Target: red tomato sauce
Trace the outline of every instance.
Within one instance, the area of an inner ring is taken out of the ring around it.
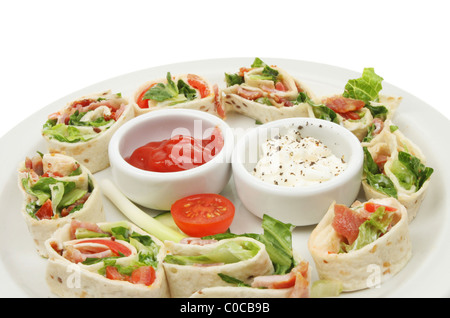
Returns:
[[[125,159],[128,163],[137,168],[144,170],[156,172],[176,172],[191,169],[202,165],[211,160],[215,155],[219,153],[222,148],[224,143],[222,135],[219,129],[216,127],[210,137],[205,139],[196,139],[191,136],[181,135],[177,135],[168,139],[157,141],[152,141],[134,150],[132,154]]]

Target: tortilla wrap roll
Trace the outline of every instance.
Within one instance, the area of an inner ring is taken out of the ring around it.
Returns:
[[[414,220],[424,199],[428,189],[433,171],[432,167],[426,167],[426,159],[420,148],[410,140],[389,120],[384,123],[384,127],[370,141],[362,143],[365,155],[363,179],[362,184],[366,199],[393,197],[398,199],[401,204],[405,206],[408,212],[409,223]]]
[[[188,243],[176,243],[169,241],[164,242],[168,253],[163,263],[172,297],[177,298],[182,298],[189,297],[196,292],[206,287],[229,286],[218,274],[227,275],[248,284],[254,276],[265,275],[273,272],[273,266],[264,244],[251,238],[245,237],[237,237],[235,238],[225,239],[218,241],[208,241],[204,242],[200,245]]]
[[[364,101],[358,101],[353,99],[345,98],[339,95],[336,95],[328,97],[323,97],[308,105],[308,116],[314,118],[329,120],[341,125],[349,130],[361,141],[366,137],[372,125],[375,125],[379,120],[383,121],[392,118],[402,99],[401,97],[396,97],[380,95],[378,102],[369,102],[369,107],[365,106]],[[377,117],[375,109],[379,107],[383,108],[385,112]],[[352,104],[357,104],[357,106],[352,106]],[[358,108],[355,110],[350,110],[354,108]]]
[[[18,185],[24,196],[22,214],[39,253],[43,258],[48,256],[44,244],[54,231],[75,219],[91,222],[101,222],[105,220],[105,216],[100,188],[90,171],[71,157],[60,154],[46,154],[38,155],[21,163],[18,169]]]
[[[116,130],[123,124],[130,119],[134,117],[134,111],[127,99],[122,97],[120,93],[114,94],[109,91],[94,94],[81,97],[74,101],[70,102],[62,109],[48,116],[47,122],[43,125],[42,134],[47,144],[48,151],[52,153],[61,153],[73,157],[88,168],[93,174],[109,167],[108,146],[110,139]]]
[[[311,268],[307,262],[298,260],[298,265],[291,270],[288,274],[280,275],[273,274],[257,276],[252,279],[251,283],[246,286],[241,286],[238,284],[233,285],[233,282],[229,282],[229,286],[220,286],[208,287],[201,289],[190,296],[192,298],[309,298],[311,287]]]
[[[356,135],[361,142],[375,126],[377,121],[392,120],[398,107],[402,100],[402,97],[389,96],[381,94],[383,78],[377,75],[373,68],[365,68],[362,73],[361,77],[356,79],[350,79],[345,86],[342,94],[337,94],[330,96],[323,96],[315,99],[309,102],[308,111],[309,117],[313,117],[331,121],[343,126]]]
[[[192,109],[207,112],[225,119],[225,114],[218,100],[218,89],[217,85],[213,85],[204,78],[195,74],[180,74],[173,77],[169,71],[165,78],[158,79],[149,81],[141,85],[134,94],[133,99],[133,104],[135,115],[138,116],[156,110],[168,108],[179,108]]]
[[[279,67],[273,65],[269,66],[257,57],[250,68],[242,67],[236,74],[225,74],[225,79],[227,87],[222,89],[220,99],[223,106],[226,112],[235,112],[254,119],[260,123],[265,123],[279,119],[295,117],[308,117],[308,112],[306,100],[314,98],[312,91],[303,83],[296,79],[287,72]]]
[[[45,242],[49,257],[46,273],[46,280],[52,292],[59,297],[103,298],[155,298],[170,297],[164,269],[161,263],[166,253],[164,246],[161,241],[147,233],[128,221],[95,223],[81,222],[74,220],[71,224],[67,224],[55,232],[53,236]]]
[[[394,198],[386,198],[384,199],[374,199],[363,203],[356,201],[351,208],[333,202],[323,218],[311,233],[308,243],[308,248],[313,258],[320,279],[329,280],[337,280],[342,282],[343,291],[353,291],[377,286],[399,272],[408,262],[411,257],[411,244],[409,236],[407,209]]]

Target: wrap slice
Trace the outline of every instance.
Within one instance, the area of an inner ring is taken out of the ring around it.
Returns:
[[[343,93],[330,96],[323,96],[309,101],[308,110],[308,116],[331,121],[343,126],[352,132],[361,142],[366,137],[379,121],[383,122],[388,119],[392,119],[402,99],[401,97],[388,96],[380,94],[383,78],[379,76],[375,73],[373,68],[365,68],[362,74],[361,78],[348,80]]]
[[[43,125],[42,134],[47,144],[48,151],[54,153],[62,153],[73,157],[88,168],[93,173],[95,173],[109,167],[108,146],[110,140],[115,131],[125,122],[134,117],[134,111],[127,99],[122,97],[120,93],[114,94],[109,91],[94,94],[81,97],[69,103],[60,110],[48,116],[47,122]]]
[[[141,85],[136,91],[133,98],[134,110],[136,116],[156,110],[167,108],[183,108],[203,111],[220,117],[225,119],[225,114],[218,99],[218,86],[210,83],[203,77],[192,73],[173,76],[168,72],[165,78],[149,81]]]
[[[61,297],[102,298],[129,298],[155,298],[170,297],[164,270],[161,263],[166,253],[164,246],[161,241],[147,233],[128,221],[92,223],[73,220],[72,222],[59,229],[45,243],[49,256],[46,274],[47,283],[54,294]]]
[[[409,236],[407,209],[394,198],[385,198],[383,199],[375,199],[362,203],[357,201],[350,207],[333,202],[323,218],[311,233],[308,243],[308,248],[313,258],[320,279],[342,281],[343,291],[353,291],[377,286],[399,272],[408,262],[411,257],[411,244]]]
[[[311,286],[311,268],[308,262],[302,260],[288,273],[283,275],[273,274],[263,275],[254,277],[249,284],[244,284],[240,281],[236,281],[234,277],[224,277],[223,279],[228,282],[229,286],[221,286],[207,287],[199,290],[190,296],[192,298],[309,298]]]
[[[173,251],[175,256],[167,255],[164,265],[168,276],[169,283],[176,284],[172,289],[173,293],[183,288],[190,288],[182,293],[180,297],[207,298],[251,298],[255,297],[272,298],[304,298],[309,297],[311,288],[310,281],[311,270],[308,262],[295,255],[292,249],[292,225],[281,222],[267,215],[263,215],[262,227],[265,231],[261,234],[252,233],[236,234],[229,232],[201,238],[187,238],[176,244],[165,242],[172,247],[168,249]],[[234,255],[241,261],[230,262],[233,258],[228,255]],[[189,277],[185,282],[182,275]],[[199,264],[204,259],[205,263]],[[247,248],[237,248],[241,246]]]
[[[42,154],[31,158],[27,158],[20,165],[18,169],[18,185],[24,196],[22,214],[39,253],[42,257],[48,257],[44,244],[54,231],[75,219],[92,222],[101,222],[105,220],[105,216],[100,188],[90,171],[73,158],[62,154]]]
[[[392,197],[398,199],[401,204],[405,206],[408,212],[409,223],[414,220],[424,199],[430,184],[433,168],[426,166],[426,159],[420,148],[410,140],[388,119],[384,124],[383,128],[369,140],[362,143],[365,157],[364,160],[364,168],[362,184],[366,199]]]
[[[241,67],[238,73],[231,74],[225,73],[226,88],[221,89],[220,100],[226,112],[235,112],[254,119],[260,123],[265,123],[279,119],[294,117],[308,117],[308,110],[306,100],[314,98],[312,91],[304,84],[279,67],[274,65],[268,65],[259,58],[256,58],[250,68],[245,67]]]
[[[168,253],[163,263],[172,297],[177,298],[182,298],[189,297],[195,292],[207,287],[220,286],[225,286],[229,285],[218,274],[222,274],[233,277],[243,282],[248,283],[254,276],[265,275],[273,272],[273,267],[269,256],[263,244],[251,238],[243,237],[239,237],[215,241],[208,241],[198,244],[175,243],[170,241],[165,242]]]

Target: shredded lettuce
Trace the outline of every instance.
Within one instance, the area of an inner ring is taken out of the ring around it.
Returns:
[[[229,264],[234,263],[252,258],[259,252],[260,248],[252,242],[248,241],[237,242],[233,241],[228,241],[206,254],[192,256],[178,255],[167,255],[165,258],[165,262],[175,264],[184,265],[205,264],[222,263]]]
[[[357,250],[375,241],[382,235],[386,233],[391,225],[393,218],[393,214],[385,210],[385,207],[379,207],[376,211],[372,213],[370,219],[361,224],[359,228],[359,233],[357,239],[350,245],[345,243],[341,243],[341,248],[344,252],[348,252]]]
[[[31,195],[36,197],[34,204],[28,204],[27,210],[32,217],[45,202],[49,199],[52,201],[52,206],[54,214],[60,211],[62,208],[70,206],[83,197],[87,192],[87,190],[83,190],[76,188],[75,182],[67,181],[63,181],[50,177],[41,177],[36,183],[32,184],[29,178],[23,178],[21,181],[26,192]],[[74,208],[71,212],[79,210],[82,206],[78,208]]]
[[[80,142],[84,142],[89,140],[97,136],[97,134],[93,132],[90,134],[83,133],[77,128],[73,126],[62,124],[56,124],[55,126],[44,128],[43,134],[55,139],[61,142],[73,143]]]

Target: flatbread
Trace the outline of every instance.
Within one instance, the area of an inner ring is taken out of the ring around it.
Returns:
[[[269,256],[263,244],[253,239],[245,237],[239,237],[235,238],[221,240],[217,242],[204,245],[196,245],[177,243],[166,241],[165,244],[169,254],[178,255],[202,255],[230,241],[240,242],[249,241],[259,246],[259,252],[252,258],[234,263],[228,264],[202,266],[190,265],[181,265],[164,262],[163,264],[165,269],[172,297],[177,298],[189,297],[196,292],[208,287],[229,286],[229,284],[222,280],[218,274],[221,273],[235,278],[245,283],[249,283],[254,276],[265,275],[273,272],[273,266]]]
[[[134,109],[127,99],[118,94],[114,94],[109,90],[104,92],[83,96],[76,100],[69,103],[57,113],[60,121],[65,119],[60,115],[74,110],[71,110],[73,102],[81,101],[85,99],[90,99],[97,100],[101,103],[108,103],[115,108],[122,112],[119,118],[110,125],[97,127],[72,126],[79,130],[90,134],[94,137],[86,141],[72,142],[59,141],[43,129],[42,134],[47,145],[48,152],[55,153],[61,153],[73,157],[89,169],[93,173],[106,169],[109,165],[108,147],[110,139],[117,129],[127,121],[134,117]],[[52,118],[56,116],[52,114]],[[94,132],[101,130],[101,132]]]
[[[252,80],[251,76],[256,73],[260,73],[263,67],[255,68],[244,74],[244,83],[230,86],[220,90],[222,104],[226,113],[235,112],[246,116],[252,118],[261,123],[265,123],[279,119],[295,117],[308,117],[308,104],[304,102],[289,106],[285,106],[281,100],[292,101],[296,100],[300,92],[305,93],[309,98],[313,99],[315,94],[303,83],[292,76],[287,72],[279,67],[275,66],[271,66],[272,69],[278,71],[285,87],[285,91],[276,90],[273,86],[273,82],[265,80]],[[251,91],[258,94],[262,97],[270,99],[275,105],[266,105],[247,98],[243,97],[239,90]]]
[[[399,272],[408,262],[412,254],[410,237],[409,239],[408,218],[406,208],[394,198],[386,198],[382,199],[374,199],[368,201],[396,208],[398,212],[399,219],[395,225],[386,233],[375,241],[357,250],[346,253],[338,253],[339,249],[340,235],[336,232],[332,226],[334,215],[334,208],[335,202],[333,202],[323,218],[311,233],[308,243],[308,248],[313,258],[320,279],[337,280],[342,282],[343,286],[343,291],[354,291],[377,286]]]
[[[21,163],[18,169],[18,185],[24,197],[21,212],[26,223],[30,234],[35,244],[38,253],[43,257],[48,257],[46,248],[44,243],[56,230],[71,222],[72,219],[90,222],[103,222],[105,219],[101,190],[96,180],[89,170],[84,166],[80,164],[81,173],[76,176],[67,176],[69,169],[78,162],[70,157],[60,154],[44,154],[42,160],[45,173],[49,171],[62,173],[61,177],[52,176],[58,180],[75,182],[76,188],[86,190],[91,186],[92,189],[89,197],[80,210],[71,213],[67,216],[51,219],[45,219],[39,220],[30,216],[27,210],[27,205],[38,200],[35,196],[28,194],[23,187],[22,180],[30,175],[30,170],[25,168],[24,162]],[[36,176],[30,177],[36,181]]]
[[[141,284],[135,284],[125,281],[108,279],[97,271],[104,266],[103,262],[90,265],[85,265],[81,263],[73,263],[61,255],[55,248],[61,248],[70,242],[70,224],[67,224],[54,233],[52,237],[45,242],[49,257],[46,272],[46,280],[51,291],[57,296],[71,298],[77,297],[84,298],[162,298],[170,297],[170,292],[168,287],[164,270],[161,263],[166,254],[166,251],[162,242],[131,223],[126,221],[120,221],[126,223],[132,231],[144,235],[150,236],[153,241],[160,247],[157,256],[158,265],[155,271],[156,277],[154,282],[149,286]],[[130,256],[118,258],[116,262],[122,265],[127,265],[138,257],[135,249]],[[99,226],[108,223],[98,223]]]
[[[301,278],[300,286],[295,285],[291,287],[281,288],[261,288],[246,286],[219,286],[207,287],[199,290],[192,294],[189,298],[309,298],[311,289],[311,274],[312,270],[308,263],[302,260],[298,257],[296,257],[298,263],[305,262],[307,269],[306,275]],[[290,274],[285,275],[279,275],[280,278]],[[276,276],[267,275],[274,278]],[[293,273],[295,273],[295,269],[293,269]]]
[[[357,120],[349,120],[344,118],[338,113],[336,113],[337,117],[337,123],[341,125],[349,130],[361,141],[366,137],[369,127],[372,125],[374,118],[368,108],[365,107],[361,110],[364,114],[361,119]],[[397,97],[381,95],[380,94],[378,102],[369,102],[373,106],[379,106],[384,105],[388,110],[388,112],[385,120],[391,120],[394,116],[397,109],[402,100],[402,97]],[[308,116],[314,118],[316,117],[313,110],[314,106],[308,104]],[[328,97],[320,97],[315,100],[315,104],[320,104]]]
[[[135,92],[132,100],[135,116],[137,116],[154,111],[167,108],[176,109],[193,109],[209,113],[221,117],[217,109],[216,100],[216,91],[214,85],[209,82],[203,77],[193,74],[180,74],[171,77],[175,84],[177,84],[178,80],[182,80],[186,83],[188,83],[188,76],[192,76],[197,77],[200,81],[204,82],[207,88],[206,90],[208,94],[207,96],[201,97],[200,91],[196,88],[196,95],[194,99],[188,101],[172,104],[172,102],[166,101],[159,102],[155,100],[148,100],[148,108],[141,108],[138,104],[138,98],[151,87],[152,87],[159,83],[166,85],[168,81],[164,78],[148,81],[141,85]]]
[[[398,159],[398,153],[401,151],[407,152],[416,157],[420,160],[422,164],[426,165],[426,157],[418,146],[409,139],[398,129],[392,132],[391,127],[395,125],[389,120],[385,120],[384,127],[380,133],[374,137],[371,141],[362,143],[362,147],[367,147],[373,158],[380,155],[388,156],[388,159],[384,165],[385,174],[390,178],[397,190],[397,196],[400,203],[405,206],[408,212],[409,223],[414,220],[422,203],[425,198],[430,182],[430,178],[426,181],[418,191],[414,188],[410,190],[404,189],[400,184],[396,176],[391,172],[390,168],[394,161]],[[389,196],[375,189],[368,184],[365,178],[362,179],[362,186],[366,199],[385,198]]]

